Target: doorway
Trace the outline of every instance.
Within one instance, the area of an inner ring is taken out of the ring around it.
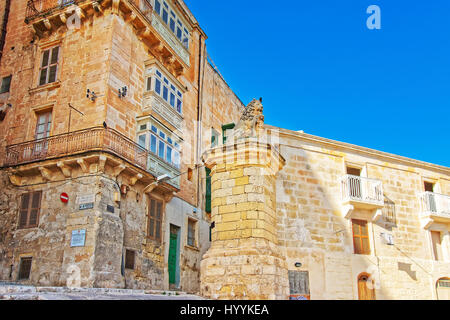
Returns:
[[[180,227],[170,224],[170,234],[169,249],[168,262],[169,284],[169,289],[174,290],[179,289],[180,275],[179,259],[180,253]]]
[[[372,280],[371,281],[370,275],[364,273],[359,275],[358,280],[358,296],[359,300],[376,300],[375,297],[375,292]]]

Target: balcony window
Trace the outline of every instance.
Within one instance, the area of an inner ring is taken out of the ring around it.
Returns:
[[[163,6],[162,8],[161,4],[161,0],[153,0],[154,7],[154,11],[161,17],[163,21],[186,49],[189,49],[189,42],[190,36],[189,32],[186,27],[182,22],[179,16],[170,7],[165,1],[162,2]]]
[[[147,141],[149,141],[149,150],[167,163],[179,169],[180,166],[179,155],[180,146],[178,142],[176,142],[173,136],[169,136],[170,131],[164,132],[158,127],[154,125],[150,125],[150,129],[145,132],[140,132],[137,137],[139,145],[147,149]]]
[[[165,101],[180,114],[182,113],[182,105],[183,95],[180,90],[177,89],[175,85],[164,76],[162,74],[158,69],[155,69],[154,78],[154,85],[153,89],[158,95],[162,97],[164,101]],[[152,91],[152,83],[147,82],[147,91]],[[146,78],[151,79],[151,77]],[[152,80],[147,80],[148,81]]]

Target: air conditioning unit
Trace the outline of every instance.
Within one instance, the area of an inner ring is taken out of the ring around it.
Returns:
[[[384,243],[388,245],[394,245],[394,241],[393,236],[392,234],[385,233],[381,233],[381,237]]]

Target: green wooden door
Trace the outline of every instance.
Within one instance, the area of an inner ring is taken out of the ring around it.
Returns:
[[[177,239],[178,237],[176,233],[171,233],[170,236],[169,255],[168,262],[169,280],[169,284],[175,284],[176,282],[176,265],[177,255],[176,257],[177,251]]]

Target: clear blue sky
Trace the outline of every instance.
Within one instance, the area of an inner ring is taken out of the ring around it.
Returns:
[[[450,167],[450,0],[347,0],[293,1],[239,0],[184,0],[208,36],[207,45],[209,54],[230,86],[245,104],[262,95],[266,123],[293,130],[303,130],[308,133]],[[374,4],[381,8],[381,30],[370,30],[366,27],[367,7]]]

